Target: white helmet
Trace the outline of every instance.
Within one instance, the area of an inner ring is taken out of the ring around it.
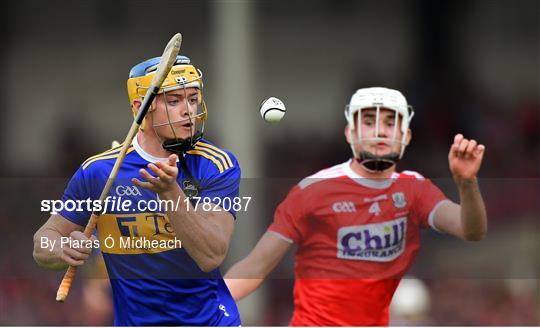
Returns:
[[[406,146],[406,141],[407,133],[411,120],[414,115],[413,109],[408,104],[402,93],[396,90],[380,87],[358,89],[351,98],[350,103],[346,106],[345,115],[349,125],[349,136],[354,157],[359,159],[361,163],[370,171],[383,171],[397,163],[403,156]],[[394,153],[383,156],[378,156],[362,150],[358,155],[355,146],[355,140],[353,137],[353,131],[357,131],[358,141],[361,145],[363,141],[379,141],[388,140],[379,137],[379,120],[381,108],[392,110],[396,112],[395,118],[396,122],[401,117],[401,127],[402,136],[400,140],[397,139],[397,124],[395,124],[392,142],[399,143],[400,147],[399,153]],[[356,113],[361,113],[362,109],[376,108],[375,131],[375,136],[371,138],[362,138],[361,131],[361,124],[357,124],[355,120]]]

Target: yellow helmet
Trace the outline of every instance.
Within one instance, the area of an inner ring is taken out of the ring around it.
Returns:
[[[207,112],[202,93],[203,86],[202,77],[202,72],[194,67],[190,62],[188,57],[178,55],[174,64],[171,70],[165,79],[159,93],[166,92],[182,88],[189,88],[194,87],[199,90],[199,100],[201,103],[203,112],[196,117],[197,121],[204,122],[207,118]],[[154,57],[136,65],[130,70],[129,77],[127,81],[127,87],[130,104],[134,117],[136,116],[137,112],[133,104],[136,99],[142,99],[145,95],[150,85],[159,64],[161,57]],[[144,120],[140,128],[144,129]]]

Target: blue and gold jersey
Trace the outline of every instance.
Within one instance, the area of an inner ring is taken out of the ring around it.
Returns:
[[[97,228],[100,245],[112,286],[115,312],[115,325],[143,325],[240,326],[240,317],[235,304],[223,280],[219,269],[206,273],[200,270],[195,262],[182,247],[175,243],[163,243],[175,239],[175,234],[164,211],[157,210],[149,205],[158,203],[159,199],[154,192],[134,186],[130,178],[140,178],[139,170],[147,167],[148,163],[167,160],[154,157],[144,152],[135,138],[129,149],[109,195],[121,203],[132,202],[130,207],[111,206],[99,217]],[[195,149],[187,152],[184,158],[189,170],[200,186],[197,197],[212,199],[231,200],[239,196],[240,167],[232,154],[218,148],[203,138],[197,144]],[[86,160],[71,179],[63,195],[63,201],[74,200],[98,199],[121,148],[117,147]],[[64,211],[59,212],[63,217],[81,226],[86,226],[91,213],[87,211]],[[178,183],[184,190],[193,187],[179,163]],[[160,247],[139,247],[134,241],[144,239]],[[181,201],[177,206],[188,206]],[[231,215],[235,215],[234,209],[230,208]]]

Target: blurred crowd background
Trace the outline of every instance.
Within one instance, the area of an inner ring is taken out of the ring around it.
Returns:
[[[482,243],[464,243],[428,230],[423,237],[423,248],[392,311],[392,325],[540,325],[540,2],[533,0],[412,1],[252,0],[216,1],[68,0],[22,0],[4,2],[0,17],[2,48],[0,55],[1,78],[0,179],[0,325],[111,325],[112,311],[107,282],[88,268],[78,279],[67,303],[58,305],[53,299],[62,273],[42,270],[32,260],[32,235],[49,216],[39,211],[41,199],[59,199],[68,179],[84,159],[108,148],[112,139],[123,139],[132,120],[125,85],[131,66],[160,53],[167,41],[176,31],[184,34],[183,51],[203,71],[209,114],[207,137],[237,155],[243,170],[242,195],[255,195],[251,212],[240,214],[230,252],[222,271],[249,253],[272,219],[272,211],[294,183],[318,170],[348,160],[351,151],[344,138],[344,107],[358,87],[384,86],[401,90],[417,113],[412,122],[413,139],[400,166],[430,178],[454,200],[458,200],[447,166],[447,153],[454,135],[459,132],[488,146],[480,177],[490,220],[489,236]],[[291,252],[260,290],[239,304],[245,325],[287,325],[292,312],[293,258]],[[283,121],[273,126],[260,119],[258,108],[262,99],[275,95],[285,102],[288,111]]]

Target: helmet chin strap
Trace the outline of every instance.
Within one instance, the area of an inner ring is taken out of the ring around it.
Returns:
[[[194,149],[196,143],[203,137],[203,133],[199,131],[196,131],[193,136],[188,138],[182,139],[175,138],[166,140],[162,143],[162,147],[166,150],[179,155],[188,151]]]
[[[399,162],[400,158],[399,153],[393,152],[382,156],[378,156],[366,151],[360,151],[358,157],[355,157],[355,160],[370,172],[383,172],[393,167]]]

